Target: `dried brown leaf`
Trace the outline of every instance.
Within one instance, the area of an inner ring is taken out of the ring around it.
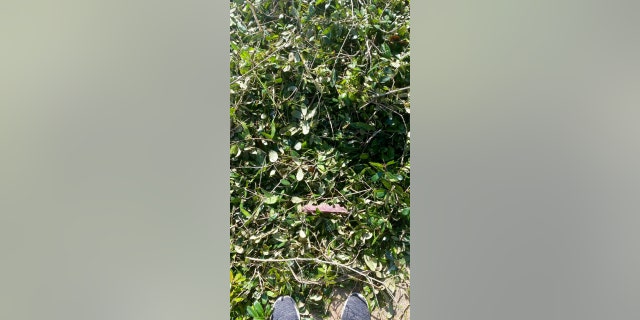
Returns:
[[[348,213],[347,209],[339,205],[331,205],[324,203],[321,204],[316,206],[317,205],[311,205],[311,204],[303,206],[302,209],[303,212],[311,213],[315,213],[316,209],[321,212],[326,213]]]

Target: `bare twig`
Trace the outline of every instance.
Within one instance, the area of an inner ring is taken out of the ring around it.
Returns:
[[[388,92],[383,93],[374,95],[369,99],[376,99],[385,96],[393,94],[398,92],[405,91],[410,89],[410,85],[406,87],[400,88],[388,91]]]
[[[338,52],[337,55],[341,55],[340,54],[343,50],[344,46],[346,43],[351,32],[351,28],[349,28],[347,34],[344,39]],[[334,63],[332,67],[332,70],[335,70],[335,67],[338,61],[338,59],[335,59]]]
[[[252,12],[254,18],[258,27],[263,34],[264,32],[264,30],[260,23],[255,11],[255,8],[252,2],[248,1],[247,0],[247,4],[249,4],[250,9]]]
[[[389,291],[384,282],[369,276],[366,274],[356,269],[346,265],[337,262],[327,261],[319,259],[313,258],[302,258],[298,257],[294,258],[284,258],[280,259],[270,258],[259,258],[247,257],[248,260],[260,262],[288,262],[292,261],[297,262],[303,261],[312,262],[320,264],[329,264],[338,267],[346,269],[359,275],[370,281],[374,281],[380,284],[384,288]]]

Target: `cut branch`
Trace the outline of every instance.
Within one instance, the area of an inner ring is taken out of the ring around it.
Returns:
[[[390,292],[385,283],[366,274],[356,269],[340,263],[329,261],[322,260],[314,258],[302,258],[298,257],[294,258],[284,258],[280,259],[270,258],[266,259],[260,258],[247,257],[248,260],[259,262],[287,262],[291,261],[300,262],[300,261],[313,262],[320,264],[328,264],[333,265],[337,267],[343,268],[355,273],[363,277],[369,281],[374,281],[381,285],[389,294]]]

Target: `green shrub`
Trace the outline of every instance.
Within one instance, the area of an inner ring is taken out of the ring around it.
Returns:
[[[230,177],[231,319],[262,319],[269,316],[271,305],[277,296],[286,294],[301,302],[301,313],[312,309],[325,310],[333,286],[360,287],[375,308],[396,284],[408,281],[410,205],[410,108],[408,95],[410,82],[409,1],[345,0],[278,1],[231,1],[231,36]],[[302,213],[301,206],[311,204],[339,204],[349,210],[349,214]]]

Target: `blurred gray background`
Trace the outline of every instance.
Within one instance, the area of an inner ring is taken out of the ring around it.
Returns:
[[[638,39],[640,1],[559,1],[412,1],[412,93],[413,127],[413,196],[412,225],[414,260],[412,267],[412,314],[421,319],[640,319],[640,127],[640,43]]]
[[[1,1],[0,10],[0,319],[216,319],[228,316],[228,156],[219,150],[228,150],[228,4],[200,1]]]

